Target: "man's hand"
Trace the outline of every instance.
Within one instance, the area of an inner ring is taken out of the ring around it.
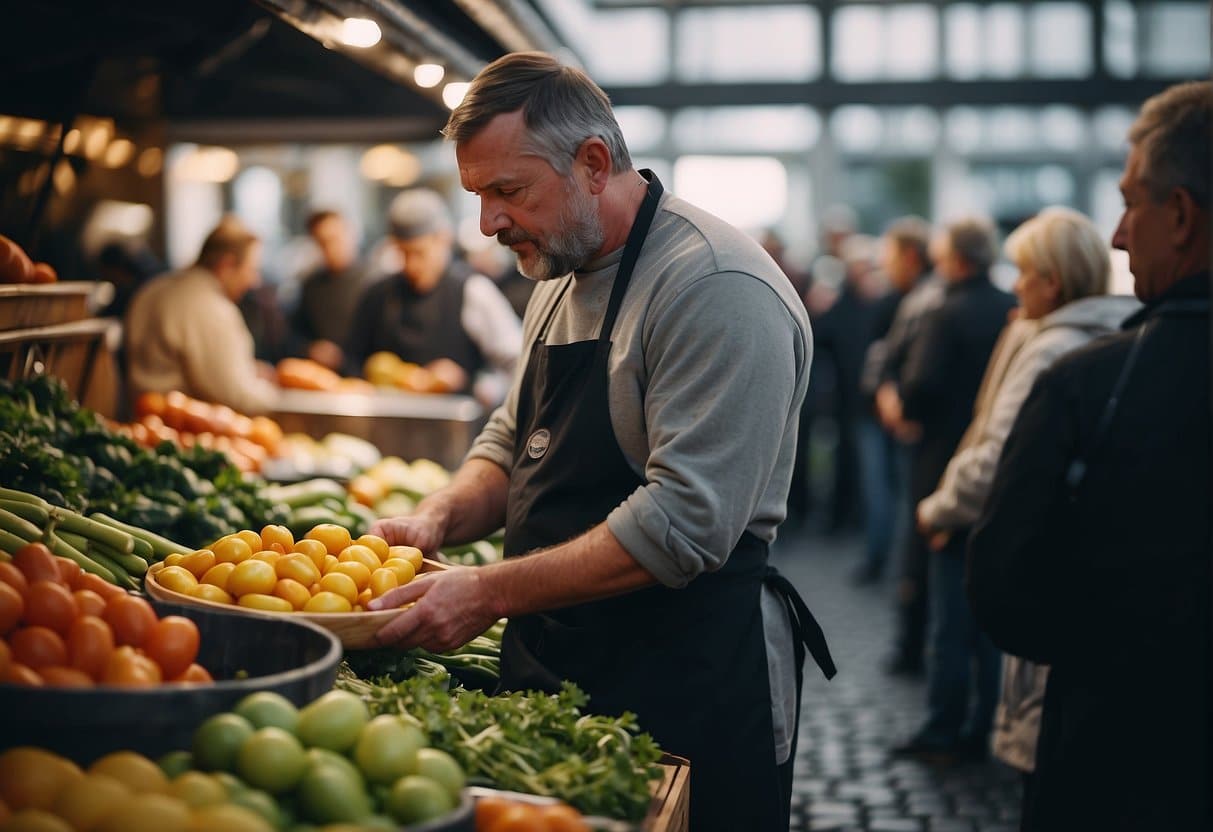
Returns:
[[[934,528],[927,518],[923,509],[923,502],[920,502],[916,508],[915,515],[916,529],[925,538],[929,551],[938,552],[945,548],[951,537],[951,531]]]
[[[420,511],[411,515],[379,519],[370,528],[369,533],[381,537],[391,545],[402,545],[413,546],[421,550],[425,556],[432,557],[444,541],[448,523],[438,511]]]
[[[877,389],[875,395],[875,403],[878,416],[882,425],[891,432],[895,432],[895,425],[901,422],[902,416],[902,404],[895,385],[891,382],[885,381]]]
[[[453,567],[445,571],[424,574],[403,587],[391,590],[368,604],[368,610],[383,610],[413,603],[377,632],[376,637],[381,644],[406,648],[418,646],[435,653],[458,648],[485,631],[501,617],[494,607],[494,599],[485,584],[481,567]]]

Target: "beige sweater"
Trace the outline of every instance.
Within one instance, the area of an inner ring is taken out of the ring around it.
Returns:
[[[149,391],[166,392],[177,390],[206,401],[224,404],[244,413],[255,414],[270,410],[277,396],[276,387],[257,375],[253,338],[236,304],[225,295],[219,282],[209,270],[196,266],[155,279],[136,294],[125,318],[127,360],[130,385],[134,395]]]

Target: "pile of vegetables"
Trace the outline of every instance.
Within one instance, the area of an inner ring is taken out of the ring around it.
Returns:
[[[449,691],[445,680],[422,674],[397,683],[385,678],[367,680],[359,678],[345,665],[339,672],[336,688],[359,695],[373,714],[395,714],[418,719],[434,747],[447,752],[462,766],[472,784],[559,798],[586,814],[636,821],[643,818],[651,802],[650,782],[659,776],[660,750],[649,734],[639,732],[635,717],[629,713],[617,718],[582,714],[588,697],[570,682],[556,696],[523,691],[494,697],[481,691],[458,688]]]
[[[80,513],[96,512],[194,548],[236,530],[282,520],[282,513],[260,494],[259,482],[245,479],[223,454],[197,446],[185,451],[165,441],[152,448],[141,448],[134,440],[111,431],[96,413],[75,403],[63,383],[46,375],[14,383],[0,381],[0,486],[36,494],[54,505]]]

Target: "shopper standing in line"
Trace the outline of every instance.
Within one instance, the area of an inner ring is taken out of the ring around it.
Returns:
[[[969,545],[968,593],[978,623],[1000,648],[1015,656],[1050,666],[1032,784],[1025,793],[1022,828],[1036,832],[1082,829],[1185,832],[1213,829],[1210,592],[1213,555],[1210,359],[1210,206],[1213,82],[1179,84],[1146,101],[1129,132],[1130,149],[1120,185],[1126,207],[1111,242],[1128,253],[1137,296],[1146,307],[1125,321],[1123,332],[1064,357],[1039,377],[1006,440],[989,498]]]

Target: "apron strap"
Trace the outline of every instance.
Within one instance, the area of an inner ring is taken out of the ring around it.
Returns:
[[[664,190],[662,183],[651,170],[640,170],[640,175],[649,182],[643,202],[630,230],[621,259],[600,331],[599,340],[600,345],[609,345],[614,324],[641,250]]]
[[[829,650],[823,630],[791,582],[773,567],[768,565],[763,577],[764,584],[770,586],[782,599],[787,609],[793,630],[793,637],[797,648],[798,670],[803,657],[803,651],[806,647],[828,681],[836,675],[837,670]]]

